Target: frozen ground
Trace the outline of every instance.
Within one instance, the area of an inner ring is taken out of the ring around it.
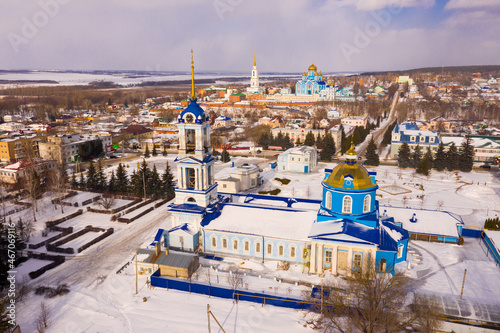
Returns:
[[[232,301],[162,289],[149,290],[146,285],[146,277],[139,277],[139,294],[135,295],[135,281],[130,264],[120,275],[114,273],[131,259],[136,248],[145,246],[151,242],[158,228],[170,228],[171,222],[167,204],[128,225],[109,221],[109,215],[87,213],[66,223],[83,227],[88,224],[106,227],[112,226],[119,229],[113,235],[31,282],[32,286],[68,284],[72,291],[66,296],[45,300],[53,312],[53,321],[47,332],[207,332],[206,305],[210,304],[217,319],[231,332],[307,332],[312,330],[304,327],[303,313],[293,310],[242,302],[235,305]],[[487,216],[498,214],[500,184],[494,173],[486,172],[459,173],[460,180],[454,174],[433,172],[429,178],[413,174],[412,170],[400,170],[394,167],[382,166],[370,169],[378,172],[377,178],[380,187],[396,184],[407,191],[393,195],[379,191],[381,204],[386,205],[446,210],[461,214],[467,224],[481,226]],[[415,286],[421,290],[455,298],[459,295],[465,268],[467,273],[464,291],[464,299],[488,301],[498,305],[500,270],[486,254],[484,246],[476,240],[467,238],[464,246],[411,241],[409,264],[400,266],[415,280]],[[248,270],[248,288],[283,295],[299,295],[305,287],[275,281],[274,277],[319,284],[322,279],[316,275],[303,274],[300,265],[292,266],[289,271],[275,271],[276,263],[228,258],[224,263],[217,263],[217,274],[223,275],[225,269],[235,266]],[[234,158],[235,164],[258,163],[265,181],[263,189],[281,188],[280,195],[320,199],[322,191],[320,183],[324,176],[324,168],[331,168],[336,165],[323,163],[311,174],[280,173],[270,169],[267,160],[256,158]],[[24,332],[34,332],[34,315],[38,310],[42,297],[31,294],[18,308],[18,320]],[[40,208],[39,221],[56,218],[61,212],[45,202]],[[171,164],[172,172],[176,170],[173,156],[150,158],[148,164],[155,163],[161,174],[168,159]],[[31,261],[18,268],[21,275],[40,267],[41,261]],[[272,180],[276,177],[291,179],[287,186]],[[216,162],[216,171],[232,164]],[[138,162],[129,162],[129,173]],[[77,209],[65,207],[65,215]],[[31,211],[27,210],[17,214],[30,215]],[[204,272],[200,269],[199,280],[203,279]],[[416,198],[424,194],[424,200]],[[212,332],[216,330],[212,320]]]

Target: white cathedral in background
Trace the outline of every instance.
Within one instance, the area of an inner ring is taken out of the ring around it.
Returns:
[[[256,57],[254,52],[254,63],[251,76],[251,82],[250,87],[247,87],[247,93],[250,94],[264,94],[264,88],[260,87],[259,88],[259,83],[258,72],[256,64]]]

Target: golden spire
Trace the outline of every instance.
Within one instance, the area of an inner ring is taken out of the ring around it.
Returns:
[[[256,54],[254,50],[254,68],[256,65]]]
[[[196,99],[195,89],[194,74],[194,66],[193,53],[193,49],[191,49],[191,61],[192,67],[191,65],[192,75],[192,94],[191,98],[192,100]]]

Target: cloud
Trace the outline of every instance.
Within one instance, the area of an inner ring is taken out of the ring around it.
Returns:
[[[472,10],[481,8],[490,7],[495,7],[500,8],[500,2],[497,0],[451,0],[446,4],[445,9],[449,10],[458,9],[472,9]]]
[[[480,10],[467,17],[467,11],[450,11],[446,16],[435,8],[433,0],[402,0],[401,6],[417,9],[392,12],[391,17],[382,17],[378,9],[397,4],[396,0],[285,0],[279,1],[207,0],[149,0],[144,5],[134,0],[89,0],[83,1],[69,0],[24,44],[19,45],[19,52],[15,53],[8,39],[9,32],[22,36],[24,17],[31,21],[41,9],[38,2],[20,2],[16,0],[4,0],[0,5],[0,67],[7,69],[25,68],[48,69],[160,70],[165,71],[190,71],[190,48],[195,49],[195,70],[250,71],[255,49],[260,72],[303,72],[313,60],[322,72],[335,71],[386,70],[410,68],[421,66],[456,64],[497,63],[500,46],[493,42],[500,33],[493,11]],[[358,30],[363,31],[375,28],[376,33],[370,33],[369,43],[352,56],[352,60],[348,63],[339,45],[343,43],[353,44]],[[63,0],[40,0],[46,2]]]
[[[431,7],[435,5],[435,0],[340,0],[337,1],[339,6],[354,6],[357,10],[364,11],[370,11],[377,10],[389,7],[403,8],[412,7]]]

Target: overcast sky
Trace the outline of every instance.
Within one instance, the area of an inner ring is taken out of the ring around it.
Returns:
[[[313,61],[322,72],[408,69],[428,66],[500,64],[500,0],[200,0],[1,0],[0,5],[0,69],[146,70],[173,71],[189,71],[190,49],[194,49],[196,70],[237,71],[249,71],[252,65],[254,49],[257,54],[257,64],[260,72],[303,72]]]

